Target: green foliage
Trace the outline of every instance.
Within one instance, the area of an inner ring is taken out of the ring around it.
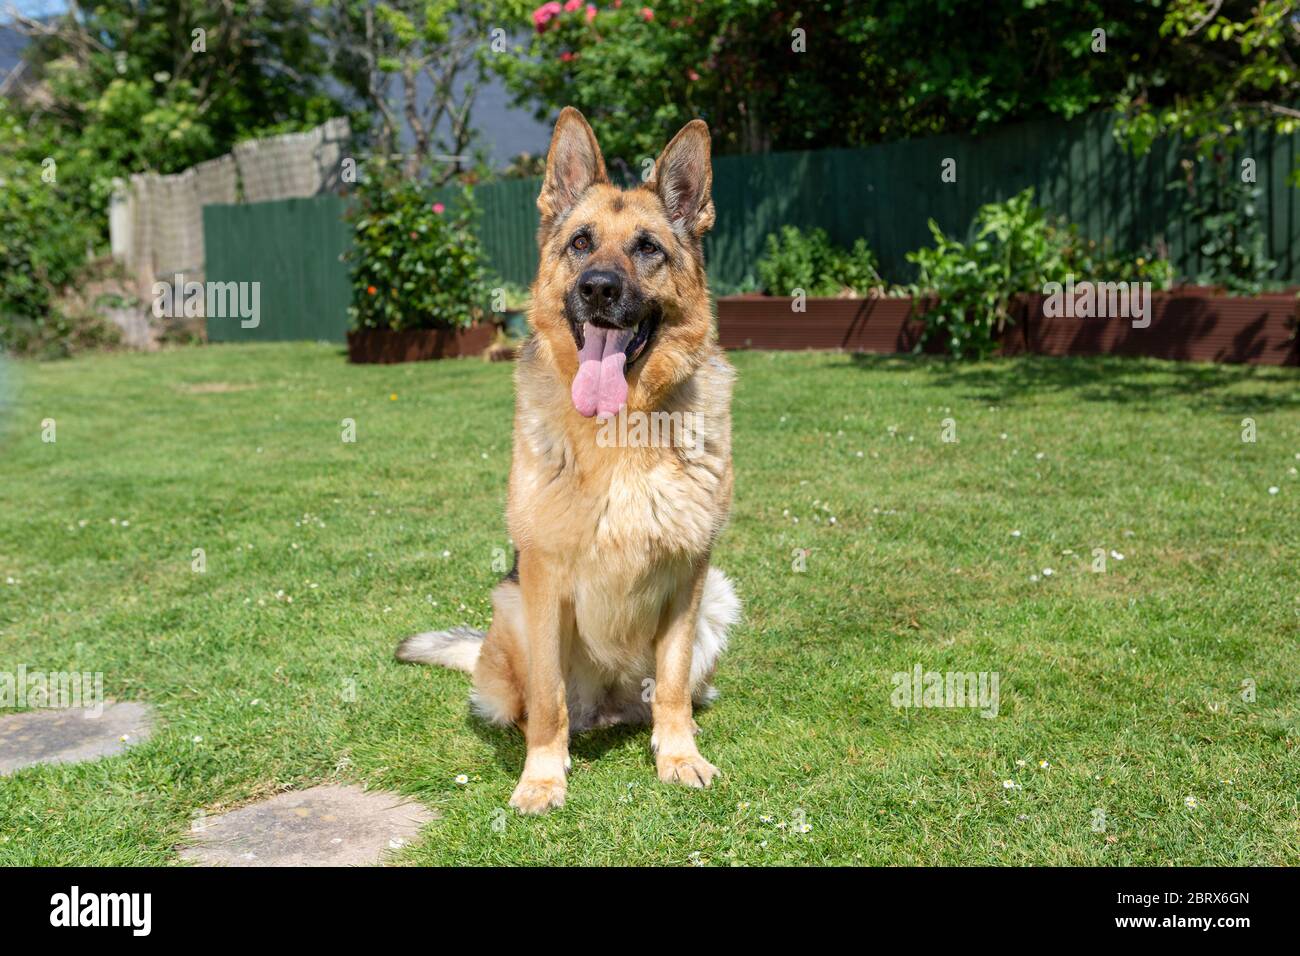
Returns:
[[[418,182],[390,175],[373,162],[359,188],[358,203],[350,214],[355,231],[354,245],[348,254],[352,279],[352,304],[349,311],[356,328],[412,329],[469,326],[482,317],[488,297],[485,260],[475,228],[476,211],[471,188],[466,187],[455,210],[430,200],[427,189]]]
[[[548,122],[566,104],[580,108],[594,127],[608,161],[622,161],[624,172],[641,174],[643,160],[654,157],[667,141],[665,131],[674,131],[701,112],[689,75],[702,69],[701,36],[693,26],[670,30],[663,20],[697,5],[678,0],[656,5],[649,20],[640,11],[646,9],[629,0],[620,7],[590,5],[595,17],[588,15],[588,4],[542,4],[533,11],[528,26],[535,31],[529,44],[496,56],[489,63],[499,72],[519,104],[534,109],[537,119]],[[515,14],[523,21],[525,6],[520,4]]]
[[[929,224],[936,245],[906,254],[919,271],[913,292],[936,297],[932,308],[923,315],[925,326],[918,350],[938,339],[950,354],[960,357],[984,357],[997,348],[999,334],[1012,320],[1012,298],[1019,294],[1041,291],[1045,282],[1065,282],[1070,274],[1078,278],[1103,277],[1108,281],[1151,280],[1165,288],[1173,276],[1167,260],[1108,253],[1094,242],[1082,241],[1075,227],[1049,220],[1044,210],[1033,203],[1033,191],[1032,187],[1003,202],[987,204],[977,211],[966,243],[946,235],[932,219]]]
[[[1210,167],[1209,175],[1198,184],[1192,177],[1193,165],[1187,161],[1188,179],[1169,184],[1169,188],[1185,192],[1180,216],[1203,237],[1199,248],[1200,268],[1195,277],[1197,284],[1220,285],[1237,294],[1259,294],[1277,264],[1266,256],[1266,240],[1260,205],[1262,190],[1256,185],[1241,182],[1231,165],[1220,156]]]
[[[1137,152],[1146,152],[1159,135],[1181,134],[1201,158],[1208,158],[1217,150],[1237,148],[1249,129],[1270,127],[1286,136],[1299,128],[1300,114],[1293,108],[1300,97],[1300,32],[1296,28],[1300,4],[1286,0],[1220,3],[1216,0],[1171,0],[1160,21],[1161,56],[1153,58],[1134,58],[1133,73],[1116,101],[1125,118],[1117,133]]]
[[[1182,160],[1186,176],[1167,187],[1184,193],[1179,217],[1202,236],[1196,282],[1247,294],[1259,293],[1277,263],[1268,258],[1260,205],[1261,189],[1242,180],[1232,155],[1245,145],[1250,131],[1271,128],[1279,135],[1290,135],[1300,128],[1300,115],[1293,106],[1300,97],[1300,74],[1295,66],[1300,53],[1300,32],[1296,28],[1300,4],[1292,2],[1221,3],[1204,0],[1173,0],[1165,12],[1159,31],[1168,43],[1167,56],[1159,63],[1138,70],[1117,102],[1124,116],[1117,128],[1118,137],[1137,153],[1145,153],[1159,136],[1178,135],[1192,158]],[[1172,64],[1177,64],[1178,83],[1170,82]]]
[[[117,328],[93,311],[70,312],[60,308],[53,308],[37,318],[16,317],[9,319],[0,318],[0,354],[8,353],[16,356],[46,360],[67,358],[80,352],[104,349],[120,343],[121,335]]]
[[[770,0],[683,0],[543,3],[511,2],[516,25],[534,31],[529,42],[489,59],[518,100],[548,121],[566,104],[580,108],[592,123],[609,159],[622,160],[634,176],[685,121],[700,115],[710,123],[716,152],[735,153],[855,146],[941,132],[976,132],[1004,122],[1051,115],[1069,118],[1112,101],[1125,86],[1129,61],[1120,48],[1137,57],[1152,57],[1160,47],[1158,8],[1114,0],[1046,4],[1035,0],[846,0],[831,4],[791,4]],[[1092,52],[1093,30],[1104,23],[1112,49],[1106,54]]]
[[[86,234],[65,216],[65,207],[55,189],[41,181],[41,168],[27,164],[3,163],[0,167],[0,255],[5,267],[0,272],[0,318],[7,319],[17,316],[38,317],[48,309],[52,296],[70,281],[85,257],[85,245],[77,252],[77,244]]]
[[[223,6],[220,17],[202,15],[182,0],[141,3],[106,0],[54,21],[55,32],[36,38],[25,55],[43,81],[45,95],[22,111],[29,133],[25,159],[55,158],[63,181],[77,184],[76,201],[79,212],[99,224],[115,178],[146,171],[172,173],[228,152],[237,142],[276,130],[305,129],[340,111],[325,91],[322,59],[314,44],[312,23],[293,0],[233,0]]]
[[[1065,245],[1049,223],[1043,210],[1033,204],[1033,192],[1030,188],[1003,203],[986,204],[976,213],[968,243],[946,236],[932,219],[928,223],[936,244],[907,254],[907,259],[918,266],[917,290],[919,294],[934,293],[938,300],[924,316],[925,330],[918,349],[938,337],[953,356],[974,357],[990,355],[996,347],[998,335],[1011,320],[1010,309],[1012,295],[1037,289],[1046,281],[1064,281],[1067,269]]]
[[[474,3],[459,3],[455,0],[314,0],[317,15],[312,19],[324,60],[346,99],[359,107],[352,126],[359,139],[379,154],[405,153],[407,176],[426,176],[436,185],[480,175],[485,154],[474,148],[473,106],[485,75],[489,51],[501,46],[503,25],[513,19],[498,0],[478,0]]]
[[[1258,293],[1269,280],[1276,263],[1268,258],[1260,205],[1261,190],[1253,183],[1242,182],[1231,156],[1246,145],[1249,132],[1270,129],[1285,137],[1300,129],[1300,114],[1294,107],[1300,96],[1300,32],[1297,28],[1300,3],[1272,0],[1248,3],[1221,3],[1210,0],[1174,0],[1167,7],[1159,30],[1168,48],[1161,60],[1137,69],[1126,90],[1116,99],[1123,116],[1116,133],[1137,154],[1147,152],[1158,137],[1177,134],[1196,161],[1184,160],[1186,176],[1167,187],[1184,193],[1179,216],[1204,237],[1199,248],[1200,266],[1194,281],[1245,294]],[[1300,179],[1299,166],[1292,173],[1293,180]]]
[[[141,172],[173,173],[229,151],[237,141],[269,132],[308,128],[338,111],[324,91],[319,52],[313,45],[311,21],[292,0],[235,0],[222,6],[220,16],[205,16],[180,0],[143,3],[105,0],[45,23],[24,54],[41,92],[16,106],[0,102],[0,263],[0,346],[24,353],[59,354],[102,339],[103,324],[92,318],[66,315],[56,303],[62,290],[76,280],[91,248],[104,246],[113,180]]]
[[[59,294],[76,279],[86,260],[86,252],[96,235],[94,227],[75,214],[75,192],[59,179],[57,168],[13,158],[11,146],[23,140],[23,130],[0,104],[0,139],[10,147],[0,146],[0,273],[0,349],[18,354],[54,354],[64,350],[61,344],[73,336],[74,323],[54,305]]]
[[[832,245],[824,229],[816,228],[806,233],[794,226],[786,225],[779,232],[767,235],[765,253],[756,266],[764,293],[788,297],[796,289],[802,289],[807,296],[833,296],[847,290],[860,296],[882,284],[875,257],[864,239],[858,238],[850,251]]]
[[[1128,251],[1114,251],[1108,244],[1080,238],[1076,224],[1066,226],[1058,224],[1055,228],[1066,233],[1069,238],[1065,253],[1068,270],[1078,279],[1095,277],[1105,281],[1151,282],[1154,290],[1167,290],[1174,285],[1175,275],[1173,264],[1160,253],[1145,249],[1136,253]]]
[[[528,310],[531,300],[531,291],[528,286],[496,277],[490,283],[494,299],[494,311],[497,303],[497,294],[500,293],[500,303],[506,312],[520,312]]]

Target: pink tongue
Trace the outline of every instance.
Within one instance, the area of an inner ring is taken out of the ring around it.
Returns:
[[[626,357],[624,350],[635,330],[611,330],[587,324],[585,328],[584,344],[579,354],[579,370],[572,383],[571,395],[575,408],[585,417],[597,416],[606,418],[615,416],[626,403],[627,384],[624,372]]]

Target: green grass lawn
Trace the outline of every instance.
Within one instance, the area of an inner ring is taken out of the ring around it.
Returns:
[[[0,781],[0,864],[170,864],[194,817],[325,781],[352,781],[417,797],[441,816],[393,860],[403,864],[1294,864],[1300,862],[1299,371],[1116,360],[1014,360],[977,364],[825,354],[739,353],[735,407],[736,508],[714,559],[735,580],[747,609],[717,676],[722,698],[700,716],[702,750],[725,774],[709,792],[658,783],[645,729],[619,728],[575,739],[567,806],[541,819],[502,815],[524,757],[521,737],[470,718],[465,674],[396,664],[392,648],[410,631],[485,621],[497,549],[509,550],[503,519],[512,413],[511,366],[470,361],[352,368],[334,346],[260,344],[20,365],[17,401],[0,426],[0,669],[102,671],[109,697],[149,701],[158,712],[154,737],[121,756],[84,765],[29,768]],[[998,672],[1000,711],[891,706],[894,672]],[[1258,441],[1242,442],[1242,418],[1256,420]],[[342,419],[356,420],[356,443],[341,442]],[[57,443],[40,441],[45,418],[57,421]],[[1095,547],[1108,553],[1105,573],[1090,571]],[[192,571],[193,548],[205,549],[207,573]],[[941,421],[951,418],[959,442],[941,441]]]

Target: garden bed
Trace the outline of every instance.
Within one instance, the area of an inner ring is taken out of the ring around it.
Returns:
[[[1043,295],[1027,295],[1014,308],[1015,322],[1003,333],[1001,351],[1005,354],[1038,354],[1056,356],[1112,354],[1181,360],[1278,365],[1300,365],[1300,344],[1296,339],[1297,299],[1290,293],[1242,297],[1225,295],[1204,287],[1182,287],[1152,294],[1150,327],[1136,329],[1128,318],[1050,318],[1043,315]],[[805,313],[791,312],[791,298],[748,295],[721,298],[717,301],[719,342],[727,349],[838,349],[885,354],[912,351],[920,335],[925,304],[909,297],[864,299],[808,298]]]
[[[1262,295],[1251,297],[1222,295],[1203,288],[1189,287],[1152,295],[1152,313],[1148,328],[1134,328],[1130,319],[1092,319],[1050,318],[1042,316],[1041,296],[1029,296],[1028,316],[1022,340],[1025,352],[1054,356],[1112,354],[1190,361],[1284,365],[1300,365],[1295,337],[1297,301],[1293,294]]]
[[[792,312],[792,298],[758,295],[738,295],[717,299],[719,342],[726,349],[774,349],[778,350],[831,349],[882,353],[911,352],[919,338],[923,324],[913,315],[914,301],[911,297],[888,298],[807,298],[805,312]]]
[[[349,361],[355,363],[387,364],[481,355],[492,343],[495,333],[494,325],[482,322],[466,329],[452,328],[395,330],[372,328],[349,331],[347,335]]]

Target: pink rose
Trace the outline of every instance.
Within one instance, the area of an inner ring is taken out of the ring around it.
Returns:
[[[432,206],[432,211],[436,214],[440,215],[445,211],[445,207],[443,203],[439,202],[435,202]]]
[[[654,13],[652,9],[648,7],[643,7],[640,12],[640,14],[645,21],[648,22],[652,21],[654,17]]]
[[[573,12],[582,8],[584,0],[567,0],[563,8],[565,12]]]
[[[566,63],[572,61],[574,58],[574,54],[570,51],[564,51],[560,54],[559,58],[561,61]]]
[[[597,17],[597,8],[593,5],[588,5],[586,8],[586,19],[589,24]]]
[[[562,8],[560,4],[554,0],[550,2],[544,3],[533,11],[532,18],[538,33],[545,32],[547,23],[561,12]]]
[[[689,69],[686,74],[689,81],[698,81],[700,78],[699,74],[693,69]]]

